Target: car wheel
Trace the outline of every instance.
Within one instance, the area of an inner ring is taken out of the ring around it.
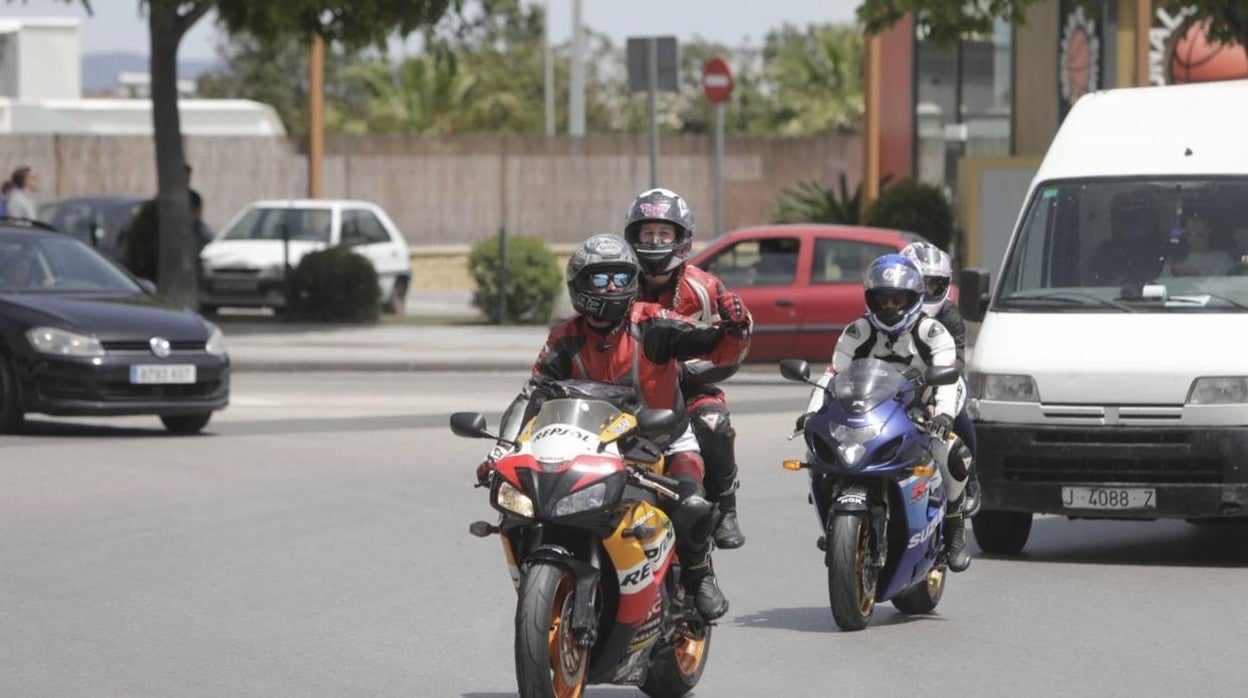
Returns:
[[[407,279],[401,277],[396,279],[388,298],[383,307],[386,312],[398,315],[404,315],[406,311],[406,299],[409,283]]]
[[[20,389],[15,372],[9,359],[0,353],[0,433],[17,433],[21,431],[24,419],[21,401]]]
[[[212,413],[208,413],[181,415],[161,415],[160,419],[168,431],[175,434],[195,434],[202,430],[210,421]]]

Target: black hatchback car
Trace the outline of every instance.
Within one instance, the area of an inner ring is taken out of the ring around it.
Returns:
[[[24,223],[0,220],[0,432],[19,432],[26,412],[54,415],[158,415],[168,430],[178,433],[196,433],[207,425],[213,412],[228,405],[229,361],[221,331],[196,313],[156,296],[150,282],[138,280],[95,250],[63,234]]]

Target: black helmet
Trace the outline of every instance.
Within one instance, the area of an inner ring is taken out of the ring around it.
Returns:
[[[565,277],[573,307],[579,314],[606,321],[618,321],[627,315],[639,291],[638,280],[639,266],[636,254],[624,239],[612,234],[598,234],[583,241],[570,256],[565,273]]]
[[[692,249],[694,217],[684,199],[670,190],[656,188],[641,193],[632,202],[626,215],[625,237],[636,252],[645,272],[651,274],[663,274],[673,271],[688,261]],[[647,222],[669,223],[676,228],[676,238],[670,243],[641,243],[638,236],[641,226]]]

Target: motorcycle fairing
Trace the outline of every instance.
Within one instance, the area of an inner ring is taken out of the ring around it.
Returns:
[[[636,627],[657,612],[663,581],[670,568],[674,553],[675,534],[670,520],[660,508],[643,501],[637,501],[625,512],[614,532],[603,540],[603,545],[617,573],[620,593],[620,598],[616,622]]]

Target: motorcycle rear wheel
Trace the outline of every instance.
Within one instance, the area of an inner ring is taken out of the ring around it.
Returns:
[[[863,630],[868,625],[874,609],[878,572],[870,566],[872,528],[867,516],[861,514],[843,513],[834,515],[828,531],[827,540],[829,554],[828,579],[830,606],[834,620],[840,629],[847,631]]]
[[[709,652],[712,627],[706,626],[699,639],[683,628],[677,630],[673,639],[673,644],[666,646],[655,655],[645,681],[641,688],[645,694],[654,698],[678,698],[687,694],[696,686],[704,670]]]
[[[935,609],[943,595],[946,577],[946,571],[943,565],[930,570],[924,582],[919,583],[892,599],[893,606],[903,613],[914,615],[921,615],[930,613]]]
[[[570,623],[576,579],[568,569],[550,563],[538,562],[532,564],[524,578],[516,611],[515,659],[519,695],[523,698],[579,698],[583,693],[588,663],[588,651],[574,644]]]

